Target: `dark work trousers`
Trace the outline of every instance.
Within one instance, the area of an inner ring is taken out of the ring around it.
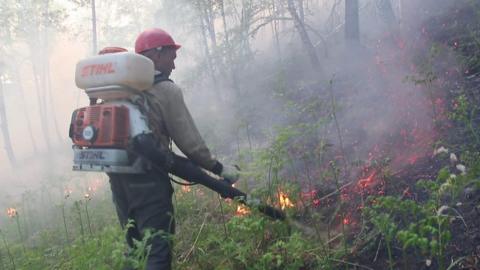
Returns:
[[[126,238],[130,247],[133,247],[133,239],[140,240],[145,230],[150,228],[154,232],[161,231],[173,234],[175,229],[172,200],[173,189],[168,174],[156,171],[151,171],[145,174],[138,174],[134,175],[124,174],[109,174],[113,199],[120,222],[124,229],[129,219],[134,221],[134,226],[128,229]],[[172,254],[172,242],[163,236],[159,235],[150,239],[151,248],[147,262],[146,270],[167,270],[171,269]]]

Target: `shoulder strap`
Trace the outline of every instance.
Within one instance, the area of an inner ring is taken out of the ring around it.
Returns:
[[[144,91],[130,99],[131,101],[140,108],[140,110],[147,118],[148,125],[154,134],[154,136],[158,136],[158,135],[163,133],[162,130],[167,130],[165,123],[162,119],[163,119],[162,112],[153,102],[154,97],[153,94],[148,92],[149,91]],[[172,140],[167,135],[169,142],[169,149],[172,150]],[[172,81],[167,78],[166,80]],[[164,79],[160,81],[166,81]]]
[[[140,110],[142,114],[145,114],[149,112],[150,110],[150,106],[146,97],[146,93],[144,92],[140,92],[140,93],[130,96],[127,100],[131,102],[133,104],[137,106]]]
[[[154,85],[164,81],[167,81],[174,82],[166,76],[165,76],[161,73],[154,76]]]

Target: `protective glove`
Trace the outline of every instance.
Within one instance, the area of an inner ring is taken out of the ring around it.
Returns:
[[[220,176],[223,177],[224,181],[226,181],[231,185],[232,185],[238,181],[240,176],[240,168],[236,165],[224,165],[221,173]]]

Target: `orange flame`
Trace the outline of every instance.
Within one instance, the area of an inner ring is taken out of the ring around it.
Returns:
[[[290,208],[294,207],[294,205],[288,197],[284,192],[280,191],[279,194],[279,198],[281,209],[284,210],[286,208]]]
[[[246,206],[242,205],[238,205],[237,208],[236,212],[236,216],[244,216],[249,214],[250,212],[250,208],[249,210]]]
[[[16,209],[14,208],[7,208],[7,213],[8,217],[12,218],[16,217],[18,213]]]
[[[363,189],[367,188],[373,185],[374,185],[375,175],[376,177],[376,172],[374,172],[367,177],[359,180],[358,182],[358,186]]]

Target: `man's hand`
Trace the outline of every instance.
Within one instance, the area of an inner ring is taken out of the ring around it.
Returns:
[[[240,168],[236,165],[230,166],[232,165],[224,165],[221,173],[220,176],[224,178],[224,180],[228,182],[232,185],[238,181],[240,176]]]

